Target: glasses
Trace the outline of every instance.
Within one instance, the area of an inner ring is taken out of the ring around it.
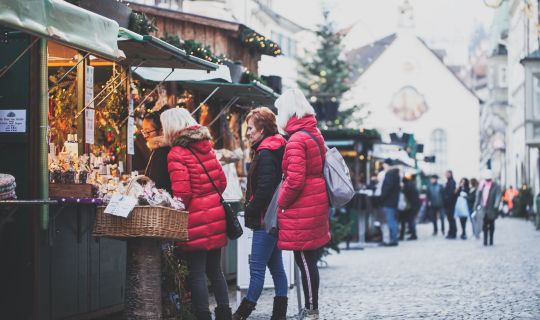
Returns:
[[[156,129],[148,131],[144,130],[141,130],[141,135],[142,133],[143,137],[147,137],[151,135],[150,134],[157,131]]]

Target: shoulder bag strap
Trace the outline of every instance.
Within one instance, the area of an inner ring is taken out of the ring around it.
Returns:
[[[325,159],[322,152],[321,146],[319,142],[313,134],[306,130],[300,130],[300,131],[305,133],[311,137],[316,143],[318,147],[323,163],[324,165]]]
[[[212,185],[216,192],[220,197],[222,201],[224,201],[223,200],[222,196],[214,182],[209,173],[200,159],[194,152],[193,150],[192,150],[188,147],[185,148],[190,151],[195,157],[199,163],[202,167],[204,171],[208,177]]]

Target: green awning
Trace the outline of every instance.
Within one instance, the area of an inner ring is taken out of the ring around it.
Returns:
[[[144,67],[170,68],[204,70],[211,71],[218,69],[218,65],[214,63],[189,55],[184,51],[164,41],[149,35],[140,35],[120,27],[118,42],[118,46],[126,54],[126,59],[122,61],[122,64],[130,66],[136,66],[140,65]]]
[[[110,60],[121,60],[125,55],[118,49],[117,38],[119,27],[117,22],[64,1],[60,0],[0,0],[0,25],[27,32],[34,35],[52,39],[67,46],[94,54]]]
[[[186,88],[194,90],[204,94],[209,94],[218,87],[220,88],[214,95],[217,99],[228,100],[237,97],[239,97],[238,104],[246,106],[263,106],[273,107],[275,101],[279,96],[270,88],[257,82],[246,84],[233,83],[209,81],[178,81],[177,83]]]

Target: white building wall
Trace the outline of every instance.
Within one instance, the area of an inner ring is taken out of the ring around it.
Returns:
[[[383,135],[395,132],[401,128],[405,132],[414,133],[418,143],[424,143],[427,155],[431,149],[430,140],[432,132],[436,129],[443,129],[447,134],[448,140],[447,144],[448,168],[453,170],[457,178],[464,177],[478,177],[480,155],[479,148],[479,101],[440,61],[417,37],[410,33],[405,33],[399,35],[392,45],[367,69],[363,75],[346,95],[346,105],[360,105],[364,103],[370,114],[365,125],[379,129]],[[389,108],[393,95],[405,86],[413,86],[423,95],[428,106],[429,110],[416,121],[404,121],[398,118]],[[432,170],[429,165],[421,164],[423,169],[428,173]]]
[[[509,123],[507,133],[507,168],[508,184],[516,185],[518,186],[527,182],[536,182],[534,178],[536,174],[536,158],[534,154],[529,154],[529,150],[525,143],[525,116],[524,112],[525,108],[525,74],[523,65],[520,64],[520,60],[538,48],[538,37],[536,24],[537,20],[537,2],[530,2],[531,7],[526,10],[524,2],[517,0],[512,0],[510,4],[510,24],[507,49],[508,53],[508,90],[509,112]],[[529,155],[534,156],[530,159]]]

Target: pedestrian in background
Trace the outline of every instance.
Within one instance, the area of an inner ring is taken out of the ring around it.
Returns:
[[[400,240],[403,240],[405,232],[406,225],[407,225],[411,235],[407,240],[417,240],[416,224],[416,220],[421,204],[419,192],[416,185],[416,174],[407,173],[403,180],[403,192],[406,199],[408,203],[408,208],[403,212],[405,217],[405,218],[401,225],[400,234]]]
[[[246,116],[247,130],[247,137],[251,145],[252,159],[248,174],[245,213],[245,226],[253,230],[251,253],[249,261],[250,273],[249,287],[246,296],[233,316],[233,320],[240,320],[247,319],[254,309],[263,289],[265,279],[266,267],[270,270],[274,283],[275,295],[271,320],[286,320],[287,302],[287,295],[288,291],[286,274],[284,269],[281,250],[277,247],[278,235],[268,234],[263,226],[264,216],[275,191],[282,179],[282,162],[286,141],[278,132],[275,115],[269,108],[261,107],[253,110]]]
[[[225,213],[220,200],[220,195],[225,190],[227,183],[222,167],[215,155],[211,142],[212,138],[208,129],[198,124],[186,109],[174,108],[161,113],[161,120],[165,137],[171,148],[168,157],[168,168],[172,186],[173,196],[178,197],[183,201],[188,212],[188,242],[177,242],[180,253],[185,254],[189,273],[188,282],[191,292],[193,310],[197,320],[211,320],[212,316],[209,310],[209,296],[207,278],[211,281],[217,305],[215,312],[215,320],[231,320],[232,314],[229,304],[227,284],[221,268],[221,250],[227,243]]]
[[[398,234],[397,211],[401,186],[399,168],[393,166],[393,161],[390,159],[385,159],[383,165],[385,174],[381,192],[380,201],[388,225],[390,236],[390,241],[387,243],[382,243],[386,246],[398,246]]]
[[[500,187],[493,179],[491,170],[485,170],[483,173],[483,180],[479,188],[475,203],[475,207],[478,211],[476,217],[477,221],[481,222],[483,227],[482,228],[484,236],[484,246],[488,246],[488,237],[489,239],[489,245],[493,245],[493,241],[495,226],[495,220],[497,219],[499,212],[499,206],[501,198],[501,191]]]
[[[433,233],[434,237],[438,233],[437,220],[439,216],[441,224],[441,229],[443,236],[445,233],[445,215],[444,208],[443,191],[443,187],[438,181],[438,176],[435,174],[431,176],[431,180],[429,185],[426,190],[427,202],[427,208],[432,221],[434,229]]]
[[[447,217],[449,225],[449,229],[446,239],[456,239],[457,229],[456,220],[455,222],[454,212],[457,198],[456,197],[456,183],[453,177],[453,174],[451,170],[446,171],[446,178],[447,180],[444,189],[444,207],[445,213]]]
[[[319,285],[320,281],[317,263],[320,256],[321,248],[330,241],[329,218],[329,202],[323,170],[324,161],[326,153],[325,143],[321,133],[317,128],[317,122],[313,108],[299,89],[286,90],[276,101],[275,105],[278,111],[278,125],[290,136],[285,148],[282,167],[284,178],[278,198],[278,205],[281,210],[278,214],[278,224],[279,230],[278,247],[283,250],[294,250],[295,261],[300,269],[305,300],[305,308],[301,312],[301,319],[319,319],[318,298]]]
[[[461,178],[459,186],[456,192],[456,197],[457,197],[454,214],[456,218],[458,218],[460,222],[462,231],[461,235],[461,239],[465,240],[467,239],[466,232],[466,226],[467,220],[470,215],[469,194],[470,190],[469,181],[467,178]]]

